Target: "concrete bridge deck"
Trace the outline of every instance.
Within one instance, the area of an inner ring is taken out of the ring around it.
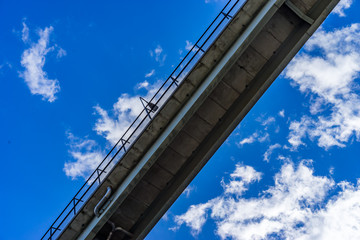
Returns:
[[[202,168],[289,62],[337,4],[339,0],[248,0],[236,14],[232,17],[231,21],[162,107],[157,112],[153,119],[137,140],[113,169],[60,235],[58,239],[107,239],[114,226],[119,228],[113,234],[111,239],[142,239],[149,232]],[[110,198],[104,206],[104,210],[99,217],[94,215],[94,208],[103,197],[109,186],[112,190]]]

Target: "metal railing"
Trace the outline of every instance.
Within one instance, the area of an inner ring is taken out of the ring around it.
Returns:
[[[70,222],[77,212],[85,203],[101,183],[102,181],[115,165],[117,161],[121,160],[121,152],[124,154],[132,145],[141,134],[142,132],[151,121],[151,115],[154,115],[160,105],[163,105],[179,84],[196,64],[207,50],[213,43],[220,33],[227,25],[240,8],[245,0],[229,0],[228,2],[193,46],[156,92],[152,98],[148,101],[143,98],[140,99],[144,108],[113,147],[88,178],[64,209],[47,230],[41,239],[54,239],[60,236],[61,232]]]

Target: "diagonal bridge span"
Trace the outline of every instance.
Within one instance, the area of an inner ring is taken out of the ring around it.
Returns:
[[[143,239],[183,191],[248,112],[337,4],[340,0],[249,0],[245,2],[230,0],[178,66],[164,83],[152,99],[141,99],[144,109],[132,124],[47,231],[41,239],[125,239]]]

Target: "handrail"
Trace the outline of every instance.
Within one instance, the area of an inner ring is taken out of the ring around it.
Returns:
[[[197,56],[201,57],[211,45],[219,33],[215,34],[224,21],[228,21],[221,30],[225,28],[230,21],[234,9],[235,13],[242,7],[237,5],[241,0],[229,0],[221,11],[180,62],[150,100],[145,104],[143,109],[108,153],[88,178],[75,195],[47,230],[41,239],[53,239],[59,236],[61,232],[61,227],[66,227],[66,224],[71,221],[70,215],[73,214],[73,218],[77,214],[77,210],[81,207],[88,198],[86,198],[87,194],[96,190],[95,185],[99,186],[101,182],[101,178],[105,176],[107,170],[111,170],[114,165],[113,161],[121,151],[127,152],[125,147],[126,143],[131,145],[130,140],[134,137],[134,143],[146,127],[151,122],[151,113],[155,114],[155,111],[147,111],[148,107],[153,106],[159,106],[159,104],[163,104],[171,95],[170,89],[175,85],[177,87],[177,83],[184,79],[183,74],[187,75],[200,59],[193,61]],[[140,128],[140,131],[138,135],[136,133]],[[219,19],[219,22],[216,26],[215,24]],[[210,38],[214,38],[213,40],[209,42]],[[146,120],[150,120],[146,125]],[[206,36],[209,31],[210,35]]]

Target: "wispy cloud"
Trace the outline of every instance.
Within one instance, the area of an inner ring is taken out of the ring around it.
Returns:
[[[275,122],[275,118],[273,117],[269,117],[267,118],[264,120],[263,120],[261,124],[264,126],[267,126]]]
[[[55,94],[60,91],[59,81],[55,79],[53,80],[48,78],[47,73],[43,69],[45,62],[45,57],[49,52],[54,50],[54,47],[49,47],[49,36],[53,30],[52,26],[41,29],[38,31],[39,39],[37,43],[31,43],[29,36],[29,29],[24,21],[23,24],[22,39],[25,43],[30,42],[30,48],[26,49],[23,53],[21,57],[21,65],[26,69],[22,72],[19,73],[20,77],[24,79],[30,90],[32,94],[41,95],[43,100],[51,102],[55,101],[56,97]]]
[[[186,41],[185,49],[186,51],[190,51],[192,50],[194,52],[198,51],[199,48],[196,46],[194,48],[194,44],[191,42],[187,40]]]
[[[269,162],[271,156],[274,150],[283,147],[280,144],[276,143],[277,144],[270,145],[268,149],[266,151],[263,156],[264,157],[264,161]]]
[[[149,82],[145,80],[146,81],[141,82],[137,84],[137,89],[148,89],[150,85],[150,83]]]
[[[145,74],[145,78],[147,78],[152,77],[155,73],[155,69],[152,69],[149,73]]]
[[[60,47],[59,46],[57,54],[57,58],[61,58],[67,55],[67,52],[63,49]]]
[[[184,190],[182,194],[185,195],[186,198],[190,198],[189,197],[192,191],[193,192],[196,188],[190,185],[188,185],[185,190]]]
[[[189,227],[194,236],[200,233],[206,221],[210,218],[216,223],[215,233],[222,239],[268,239],[270,235],[275,238],[294,239],[360,239],[358,228],[360,221],[360,206],[358,202],[360,195],[359,183],[355,186],[347,182],[336,184],[332,179],[322,176],[315,176],[312,168],[303,161],[296,168],[292,162],[285,163],[275,176],[274,185],[270,187],[258,197],[247,199],[239,196],[237,192],[231,194],[225,190],[221,195],[204,203],[190,206],[186,213],[176,216],[175,220],[177,229],[183,224]],[[231,179],[230,181],[241,182],[246,185],[261,179],[252,177],[250,182],[243,179]],[[340,188],[340,192],[327,201],[328,193],[336,187]],[[261,174],[255,171],[258,177]]]
[[[6,62],[2,64],[0,64],[0,73],[1,73],[5,70],[3,69],[9,68],[7,69],[12,69],[12,64],[10,62]]]
[[[192,49],[194,46],[190,41],[186,40],[186,43],[185,50],[189,51],[192,50]]]
[[[341,0],[338,4],[333,11],[333,13],[337,14],[341,17],[345,17],[346,16],[344,12],[344,10],[345,10],[351,7],[351,5],[353,2],[353,0]]]
[[[248,137],[241,140],[241,141],[237,143],[238,147],[240,147],[246,144],[250,144],[255,142],[259,142],[261,143],[266,141],[269,140],[270,135],[266,132],[267,133],[258,132],[254,132],[253,134]]]
[[[167,56],[164,52],[163,54],[163,49],[160,45],[156,45],[158,46],[153,50],[151,50],[149,51],[151,58],[152,56],[155,60],[157,62],[161,65],[163,65],[166,59]]]
[[[22,25],[23,25],[22,34],[22,40],[25,44],[29,39],[29,29],[25,22],[23,22]]]
[[[316,141],[319,146],[327,149],[333,146],[344,147],[351,137],[355,134],[356,140],[360,141],[360,98],[356,90],[359,86],[357,80],[360,73],[360,24],[354,24],[350,26],[330,32],[327,32],[322,29],[318,30],[305,46],[305,52],[295,57],[286,70],[285,74],[287,78],[291,79],[294,86],[299,87],[300,91],[307,94],[311,98],[310,111],[310,115],[303,115],[300,120],[295,120],[290,123],[290,132],[288,140],[295,150],[299,145],[305,145],[303,139],[307,137],[311,140]]]
[[[238,146],[241,146],[246,144],[250,144],[255,142],[257,137],[258,137],[258,133],[256,132],[254,133],[250,136],[241,140],[238,144]]]

